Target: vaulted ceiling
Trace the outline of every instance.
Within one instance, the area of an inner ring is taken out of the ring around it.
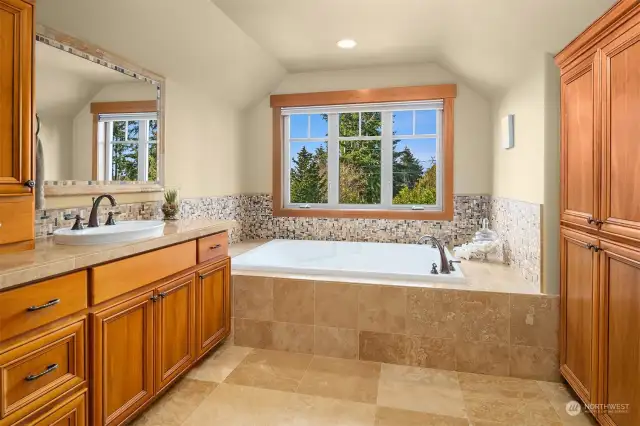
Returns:
[[[276,59],[248,36],[209,0],[46,0],[37,2],[36,11],[37,22],[67,33],[117,54],[143,67],[183,84],[189,84],[217,100],[241,107],[268,93],[280,80],[285,71]]]
[[[289,72],[352,68],[379,65],[436,62],[473,83],[482,90],[489,93],[509,86],[546,53],[556,53],[612,5],[615,0],[212,0],[245,32],[276,57]],[[342,38],[353,38],[359,44],[354,50],[340,50],[335,43]]]

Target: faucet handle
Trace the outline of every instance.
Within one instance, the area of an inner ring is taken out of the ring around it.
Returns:
[[[436,263],[432,263],[431,275],[432,274],[436,275],[439,274],[438,269],[438,267]]]
[[[106,222],[105,221],[105,225],[115,225],[116,223],[116,222],[113,217],[114,215],[113,211],[108,213],[108,218]]]
[[[71,229],[72,230],[83,230],[84,228],[81,217],[79,214],[75,216],[75,221]]]

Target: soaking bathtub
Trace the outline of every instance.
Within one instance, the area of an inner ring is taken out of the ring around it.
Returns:
[[[415,244],[297,240],[274,240],[233,258],[232,269],[235,273],[253,272],[287,274],[333,276],[337,277],[388,280],[465,284],[466,280],[460,268],[455,264],[456,269],[450,274],[431,274],[433,263],[440,267],[440,256],[437,248],[432,248],[430,244],[419,245]],[[447,259],[454,259],[447,250]]]

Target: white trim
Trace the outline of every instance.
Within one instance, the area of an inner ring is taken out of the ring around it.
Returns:
[[[393,115],[391,111],[386,111],[381,113],[382,129],[381,158],[381,201],[382,205],[389,206],[392,204],[393,192]]]
[[[328,171],[328,205],[337,205],[339,202],[339,165],[340,157],[339,142],[337,137],[339,132],[339,122],[337,114],[329,114],[328,117],[329,130],[328,153],[327,165]]]
[[[108,114],[98,114],[98,120],[103,122],[112,121],[128,121],[151,120],[157,120],[159,115],[155,112],[153,113],[130,113]]]
[[[326,114],[335,113],[358,112],[375,112],[392,111],[415,110],[424,110],[443,109],[444,100],[435,100],[431,101],[401,102],[361,104],[340,105],[330,106],[306,107],[302,107],[282,108],[281,115],[306,114]]]

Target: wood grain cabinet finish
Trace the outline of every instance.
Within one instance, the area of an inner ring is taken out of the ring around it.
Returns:
[[[595,229],[599,210],[599,187],[600,181],[599,166],[599,127],[597,101],[599,95],[597,74],[599,53],[595,53],[561,77],[562,128],[561,147],[561,216],[562,220]]]
[[[84,426],[88,424],[87,415],[87,400],[86,389],[80,393],[74,396],[68,400],[57,406],[49,412],[37,419],[31,424],[34,426]]]
[[[601,209],[602,231],[613,236],[628,237],[640,243],[640,14],[624,27],[625,31],[602,49],[601,69],[603,94],[603,113],[602,188]]]
[[[189,274],[188,276],[168,283],[158,288],[155,295],[155,317],[156,323],[155,334],[156,350],[155,354],[156,378],[156,393],[160,391],[170,383],[194,361],[196,347],[195,340],[196,334],[195,317],[196,291],[194,274]]]
[[[33,48],[35,36],[34,27],[34,7],[32,1],[16,0],[0,0],[0,253],[5,252],[30,249],[34,248],[34,201],[32,185],[33,179],[33,159],[32,155],[33,133]]]
[[[93,397],[93,425],[116,425],[121,423],[153,397],[154,391],[154,292],[150,291],[110,307],[94,315],[93,320],[93,381],[92,385]]]
[[[561,306],[561,372],[578,395],[586,402],[595,404],[593,411],[600,425],[621,426],[640,425],[640,3],[636,0],[619,0],[611,9],[595,22],[556,56],[556,61],[561,69],[562,146],[561,151]],[[584,248],[589,243],[591,250]]]
[[[601,241],[600,266],[601,305],[600,314],[601,319],[600,332],[600,394],[599,403],[606,407],[600,414],[601,423],[606,425],[629,426],[640,426],[640,250],[606,241]]]
[[[597,343],[598,259],[598,255],[595,251],[599,241],[590,235],[566,229],[561,229],[561,262],[563,266],[561,272],[563,285],[561,289],[561,355],[560,364],[562,372],[584,402],[595,403],[597,380]]]
[[[0,354],[0,425],[11,425],[71,390],[83,385],[86,379],[85,354],[86,317],[78,321],[34,338],[11,348]]]
[[[228,258],[220,262],[197,271],[197,307],[196,311],[197,317],[197,355],[201,356],[230,334],[230,260]]]

